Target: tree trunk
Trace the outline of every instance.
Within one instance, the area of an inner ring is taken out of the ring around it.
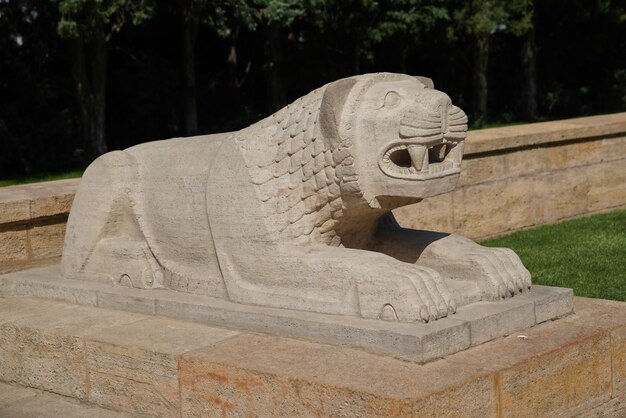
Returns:
[[[287,102],[285,87],[280,74],[280,69],[282,61],[282,47],[281,30],[279,26],[275,24],[269,24],[267,32],[267,37],[265,47],[265,72],[268,106],[270,114],[285,106]]]
[[[522,68],[522,89],[521,93],[522,115],[528,120],[536,120],[538,115],[537,94],[537,77],[536,72],[537,52],[534,24],[525,36],[521,54]]]
[[[407,74],[408,72],[407,62],[410,50],[409,42],[405,36],[399,36],[391,40],[393,41],[389,43],[388,48],[394,52],[390,55],[394,58],[389,62],[389,69],[394,71],[398,73]],[[426,75],[424,74],[418,74],[421,75]]]
[[[489,34],[476,34],[474,37],[474,70],[473,74],[474,102],[474,126],[478,127],[483,126],[486,120],[487,114],[488,83],[487,74],[489,51]]]
[[[359,41],[358,40],[355,42],[354,51],[354,75],[362,74],[361,73],[361,46]]]
[[[403,40],[399,55],[399,72],[403,74],[407,74],[407,61],[409,53],[410,48],[407,42]]]
[[[76,96],[78,107],[80,129],[79,129],[82,139],[81,143],[88,155],[91,157],[92,149],[89,132],[90,128],[90,111],[92,99],[87,72],[85,58],[85,49],[84,42],[79,39],[73,40],[73,74],[76,90]]]
[[[93,122],[93,145],[92,152],[94,157],[101,155],[107,152],[106,134],[106,83],[107,61],[107,47],[104,32],[99,32],[95,37],[90,48],[92,65],[91,69],[94,97]]]
[[[226,61],[228,78],[227,82],[228,90],[228,98],[233,105],[239,104],[240,88],[241,86],[238,74],[237,44],[239,33],[239,26],[235,26],[231,32],[231,35],[229,39],[230,43],[228,56]]]
[[[196,63],[195,50],[198,26],[198,20],[192,15],[188,2],[183,0],[181,4],[181,63],[183,92],[184,130],[184,135],[196,135],[198,131],[197,99],[196,78]]]
[[[106,40],[103,32],[99,32],[89,43],[79,40],[74,41],[74,52],[73,73],[75,81],[81,129],[82,138],[88,157],[92,160],[107,152],[105,128],[106,120],[106,75],[107,59]]]

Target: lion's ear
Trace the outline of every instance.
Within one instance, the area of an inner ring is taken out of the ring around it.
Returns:
[[[419,76],[415,76],[414,78],[416,79],[426,86],[426,88],[433,89],[434,89],[434,84],[432,79],[427,77]]]
[[[328,140],[340,140],[339,133],[339,124],[341,120],[341,115],[349,93],[352,88],[358,81],[352,78],[345,78],[334,82],[328,85],[324,92],[320,109],[319,120],[319,125],[324,138]]]

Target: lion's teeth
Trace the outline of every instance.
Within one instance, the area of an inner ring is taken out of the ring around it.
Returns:
[[[450,161],[453,165],[459,166],[461,164],[463,151],[464,142],[462,141],[453,145],[451,149],[448,153],[445,159],[446,161]]]
[[[444,160],[446,153],[447,144],[443,143],[444,144],[439,144],[434,146],[429,149],[429,160],[435,162],[440,162]]]
[[[410,155],[413,168],[417,171],[425,170],[428,166],[428,158],[427,147],[422,145],[411,145],[407,147],[407,149]]]
[[[456,147],[455,162],[456,164],[460,166],[462,159],[463,152],[464,148],[464,141],[458,143]]]

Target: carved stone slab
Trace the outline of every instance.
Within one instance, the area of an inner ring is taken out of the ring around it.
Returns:
[[[105,283],[66,279],[62,277],[58,265],[0,275],[0,293],[55,299],[85,305],[170,317],[229,328],[245,330],[339,345],[346,345],[415,362],[424,363],[452,354],[476,345],[526,329],[534,325],[570,314],[573,309],[573,293],[571,289],[540,286],[533,286],[531,290],[506,301],[496,302],[476,302],[460,307],[455,314],[430,323],[402,323],[250,305],[230,302],[223,299],[189,294],[168,290],[148,290],[113,287]]]

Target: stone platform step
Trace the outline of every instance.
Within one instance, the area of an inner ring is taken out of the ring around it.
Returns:
[[[0,417],[17,418],[130,418],[133,416],[129,414],[105,409],[98,407],[83,404],[76,400],[40,390],[11,385],[0,383]]]
[[[0,294],[0,380],[63,395],[91,405],[128,413],[132,416],[186,417],[239,416],[386,416],[461,417],[549,416],[626,417],[626,303],[580,298],[574,298],[574,314],[495,341],[489,342],[423,365],[357,349],[227,329],[155,316],[43,299]]]
[[[306,339],[316,342],[350,346],[415,362],[425,363],[516,332],[570,314],[572,310],[573,293],[571,289],[540,286],[533,286],[531,291],[502,302],[478,302],[460,307],[454,315],[427,324],[417,323],[398,323],[343,316],[239,304],[220,299],[167,290],[142,290],[108,284],[64,279],[58,265],[21,271],[0,276],[0,290],[7,294],[55,299],[83,305],[109,308],[150,315],[156,315],[234,329],[266,333],[285,337]]]

